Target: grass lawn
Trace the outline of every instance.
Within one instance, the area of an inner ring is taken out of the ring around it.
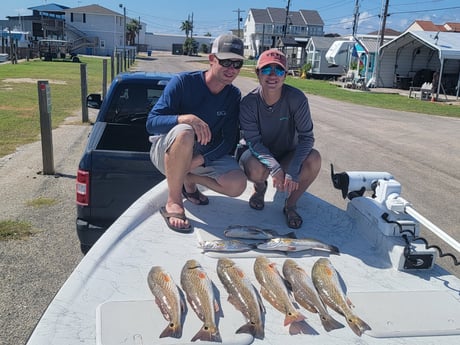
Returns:
[[[460,117],[460,105],[451,105],[446,102],[428,102],[395,94],[373,92],[351,91],[333,84],[328,81],[309,79],[301,79],[287,76],[286,83],[302,90],[306,93],[325,97],[341,101],[374,107],[434,115],[453,117]],[[245,65],[241,71],[240,76],[255,77],[254,66],[249,66]]]
[[[80,76],[80,64],[68,62],[47,62],[40,60],[32,60],[14,65],[10,64],[0,64],[0,157],[14,152],[18,146],[39,140],[40,129],[37,80],[49,80],[52,106],[52,124],[55,128],[66,118],[80,111],[81,107]],[[353,92],[336,86],[326,81],[287,77],[286,83],[295,86],[307,93],[332,98],[337,100],[375,107],[443,116],[460,117],[460,106],[440,102],[432,103],[409,98],[394,94],[384,94],[373,92]],[[102,58],[81,57],[81,62],[87,64],[88,93],[100,92],[102,88]],[[248,61],[242,69],[240,75],[255,78],[254,61]],[[203,67],[207,69],[207,60]],[[110,76],[110,66],[107,72]]]
[[[80,64],[68,62],[47,62],[39,60],[32,60],[16,64],[0,64],[0,157],[14,152],[16,147],[39,139],[40,127],[37,80],[48,80],[50,86],[52,126],[57,127],[67,117],[72,115],[81,108],[80,73]],[[102,88],[102,58],[89,58],[83,57],[81,62],[87,64],[87,72],[88,92],[100,92]]]

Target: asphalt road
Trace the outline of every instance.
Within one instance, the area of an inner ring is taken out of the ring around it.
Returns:
[[[90,126],[81,124],[81,111],[69,115],[68,121],[53,132],[55,176],[42,175],[41,145],[39,141],[19,148],[16,153],[0,159],[0,187],[2,198],[0,205],[0,219],[17,219],[31,222],[38,233],[28,239],[16,241],[0,241],[0,345],[24,344],[46,307],[60,287],[82,258],[75,230],[75,178],[78,162],[85,145]],[[315,127],[316,145],[323,157],[322,171],[310,190],[311,193],[344,210],[348,202],[342,199],[340,191],[333,188],[330,178],[330,163],[334,164],[336,172],[357,170],[376,171],[389,171],[402,185],[402,195],[420,213],[456,239],[460,240],[459,220],[460,170],[460,139],[460,120],[370,108],[346,104],[315,96],[309,96]],[[142,70],[174,72],[207,68],[195,58],[154,53],[152,58],[139,59],[136,68]],[[239,77],[235,83],[245,94],[256,85],[255,80]],[[38,208],[29,206],[27,202],[40,197],[55,200],[55,204]],[[453,268],[450,258],[438,259],[439,264],[460,277],[459,268]],[[441,243],[423,228],[423,234],[432,243]],[[90,112],[90,119],[94,119],[94,113]],[[452,251],[444,246],[444,251]]]

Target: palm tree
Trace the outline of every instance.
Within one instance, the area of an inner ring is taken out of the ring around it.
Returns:
[[[139,20],[134,19],[130,19],[132,20],[126,25],[127,35],[127,42],[130,46],[134,46],[135,44],[135,39],[136,37],[139,33],[141,29],[141,25]]]
[[[189,32],[190,34],[193,30],[193,25],[191,21],[187,20],[186,19],[183,23],[182,21],[181,28],[180,26],[181,31],[185,31],[187,40],[189,37]]]

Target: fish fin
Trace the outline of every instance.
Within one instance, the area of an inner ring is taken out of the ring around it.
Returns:
[[[332,330],[343,328],[345,327],[344,325],[333,318],[328,314],[326,315],[320,315],[320,319],[324,329],[328,332],[329,332]]]
[[[181,324],[175,324],[171,322],[170,322],[160,335],[159,338],[169,337],[176,338],[181,338],[182,334],[182,328]]]
[[[219,304],[218,304],[217,300],[214,300],[214,309],[217,314],[220,310]]]
[[[221,343],[222,341],[220,334],[218,329],[214,327],[207,327],[203,326],[198,332],[191,340],[193,343],[197,340],[214,342],[218,342]]]
[[[347,304],[350,308],[354,308],[355,307],[351,300],[346,296],[345,295],[345,299]]]
[[[304,315],[297,311],[293,313],[286,313],[285,319],[284,322],[284,326],[285,326],[289,325],[294,322],[299,322],[305,320],[306,318]]]
[[[250,334],[254,337],[260,339],[264,339],[264,329],[262,324],[257,324],[250,321],[249,322],[240,327],[235,333],[238,334],[245,333]]]
[[[348,324],[352,330],[356,335],[360,336],[367,330],[371,330],[371,327],[364,321],[355,315],[349,315],[346,319]]]

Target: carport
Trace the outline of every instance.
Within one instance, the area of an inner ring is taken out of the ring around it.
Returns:
[[[380,64],[378,80],[379,87],[389,87],[407,89],[412,86],[416,87],[420,87],[423,83],[432,81],[433,73],[438,70],[440,75],[437,85],[436,98],[442,93],[445,94],[458,95],[460,80],[460,33],[456,32],[408,31],[393,40],[383,45],[379,50]]]

